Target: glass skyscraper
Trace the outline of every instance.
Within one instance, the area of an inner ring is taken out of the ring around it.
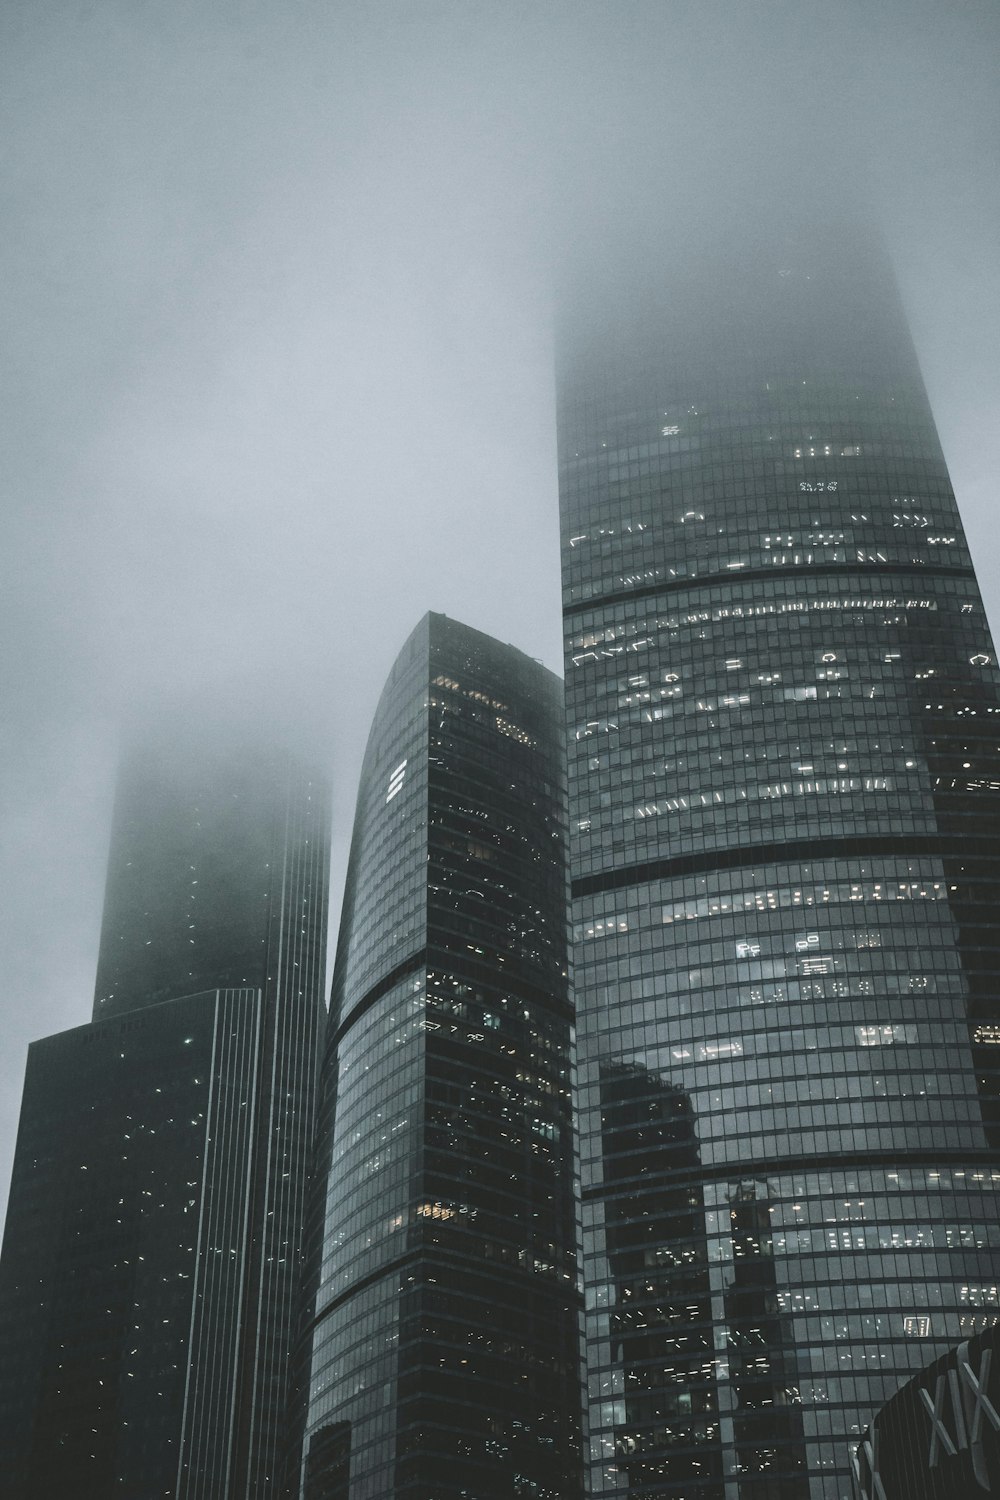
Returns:
[[[578,1321],[569,1075],[571,1028],[565,956],[565,811],[560,682],[534,660],[444,616],[431,614],[417,626],[394,665],[375,715],[363,766],[338,948],[321,1089],[316,1203],[311,1233],[315,1285],[302,1351],[304,1439],[300,1491],[305,1500],[506,1500],[563,1500],[580,1492]]]
[[[326,785],[277,752],[171,721],[134,750],[122,769],[111,846],[93,1021],[30,1047],[0,1276],[0,1316],[5,1338],[0,1367],[0,1443],[6,1496],[22,1500],[172,1497],[176,1500],[271,1500],[283,1493],[288,1364],[301,1268],[301,1223],[314,1100],[323,985],[329,849],[329,806]]]
[[[574,982],[578,1035],[592,1494],[704,1500],[833,1500],[850,1495],[851,1444],[902,1380],[1000,1314],[1000,1013],[998,1009],[1000,722],[997,663],[951,487],[892,276],[875,248],[841,233],[754,231],[734,222],[729,237],[660,276],[591,282],[561,330],[559,415]]]

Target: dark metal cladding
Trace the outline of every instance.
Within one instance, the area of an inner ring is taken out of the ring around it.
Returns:
[[[839,1500],[849,1492],[851,1443],[902,1379],[997,1316],[1000,1251],[999,910],[1000,878],[1000,697],[996,659],[948,475],[891,275],[864,236],[820,228],[736,235],[651,284],[649,268],[588,285],[562,330],[559,405],[574,984],[577,1013],[592,1494],[674,1497],[679,1500]]]
[[[1000,1492],[1000,1328],[993,1326],[942,1356],[914,1377],[886,1402],[864,1433],[854,1455],[854,1489],[851,1500],[961,1500]]]
[[[430,615],[416,628],[395,664],[376,713],[362,773],[337,960],[322,1088],[316,1200],[310,1234],[314,1265],[312,1319],[303,1346],[301,1495],[311,1500],[393,1495],[398,1500],[500,1500],[521,1495],[556,1500],[580,1495],[578,1325],[569,1072],[571,1031],[565,960],[564,789],[560,681],[522,653],[440,615]]]

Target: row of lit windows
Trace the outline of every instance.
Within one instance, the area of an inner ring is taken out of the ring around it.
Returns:
[[[621,561],[610,572],[598,566],[580,570],[580,577],[567,587],[566,602],[573,605],[633,591],[639,596],[675,585],[680,581],[691,582],[715,576],[731,576],[735,570],[769,570],[777,580],[782,569],[814,568],[818,578],[823,579],[825,569],[849,567],[860,564],[884,564],[917,568],[928,562],[945,561],[950,566],[963,561],[963,556],[943,551],[956,545],[952,538],[930,545],[927,557],[914,552],[912,546],[895,546],[886,543],[868,548],[833,546],[818,549],[809,547],[768,551],[755,555],[751,552],[707,554],[701,560],[658,567],[639,560],[626,572],[620,572]]]
[[[724,523],[728,532],[762,540],[778,540],[766,534],[784,532],[794,526],[834,528],[838,536],[845,525],[870,525],[886,530],[924,531],[929,529],[962,532],[952,489],[948,483],[903,488],[889,482],[887,476],[861,473],[841,480],[790,480],[788,486],[777,488],[750,513],[743,500],[717,502],[715,510],[706,513],[704,500],[694,508],[666,514],[661,503],[644,512],[611,509],[583,530],[566,530],[563,540],[567,567],[574,563],[573,553],[596,545],[645,546],[663,526],[671,528],[672,545],[696,532],[699,523]],[[817,495],[837,495],[829,520],[817,521]],[[695,478],[683,488],[685,503],[709,491]],[[672,532],[677,525],[685,526],[684,534]]]
[[[619,555],[621,567],[630,557],[651,565],[662,550],[666,561],[683,573],[690,561],[701,562],[724,543],[748,547],[759,555],[758,565],[768,565],[768,554],[782,554],[790,548],[828,548],[838,546],[964,546],[957,519],[943,520],[927,510],[906,511],[891,499],[882,515],[879,496],[851,495],[852,510],[824,516],[813,495],[801,495],[809,506],[774,505],[762,519],[749,526],[743,515],[729,519],[723,509],[688,508],[660,518],[658,523],[626,521],[622,527],[602,525],[591,531],[574,533],[569,539],[565,582],[588,577],[591,569],[606,572],[611,559]],[[689,496],[673,501],[674,506],[688,504]]]
[[[761,567],[877,561],[910,561],[922,566],[924,555],[910,551],[915,545],[933,549],[958,547],[959,539],[953,528],[941,528],[905,537],[892,534],[905,529],[905,522],[893,514],[890,527],[872,527],[873,539],[866,538],[866,528],[856,525],[845,530],[843,523],[831,523],[825,528],[814,520],[803,536],[793,528],[803,525],[802,517],[772,518],[768,535],[716,528],[700,541],[689,538],[692,525],[703,519],[700,513],[686,513],[687,529],[685,535],[687,558],[678,558],[673,538],[657,540],[649,530],[640,540],[629,538],[621,543],[615,538],[603,539],[598,557],[570,557],[566,581],[577,583],[604,577],[612,588],[647,587],[659,579],[671,580],[689,574],[692,562],[701,568],[710,561],[719,569],[731,565],[723,556],[718,536],[724,534],[726,545],[750,548],[753,560],[740,553],[745,566]],[[872,557],[872,548],[889,547],[897,556]],[[658,566],[658,554],[662,547],[668,548],[669,565]],[[947,562],[954,564],[963,561],[963,555],[949,552]],[[613,573],[611,553],[617,554],[613,566],[628,569],[628,573]],[[858,523],[868,518],[860,515],[850,517]],[[853,555],[850,548],[864,549]]]
[[[624,894],[609,911],[606,898],[584,898],[577,909],[586,914],[586,920],[574,928],[574,939],[598,937],[604,933],[738,915],[745,912],[815,911],[817,917],[841,906],[855,908],[858,903],[874,905],[883,921],[885,905],[947,902],[950,890],[936,861],[924,866],[878,861],[878,875],[870,864],[851,867],[847,861],[796,868],[794,883],[775,883],[771,867],[734,872],[715,872],[688,881],[649,883]],[[672,904],[667,900],[672,889],[679,891]],[[863,935],[855,944],[860,948],[867,945]],[[821,877],[809,883],[808,874]]]
[[[855,591],[839,593],[820,586],[820,580],[812,578],[751,581],[730,580],[726,586],[696,586],[687,591],[689,599],[661,613],[638,600],[603,610],[598,608],[575,623],[568,645],[576,650],[618,642],[624,646],[653,634],[689,628],[699,630],[712,623],[780,618],[787,615],[832,614],[901,614],[948,609],[958,605],[961,613],[983,621],[983,609],[974,581],[962,578],[934,578],[931,593],[926,579],[913,579],[920,592],[899,591],[898,579],[876,576],[857,580]]]

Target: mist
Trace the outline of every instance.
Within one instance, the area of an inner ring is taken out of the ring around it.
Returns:
[[[993,496],[999,460],[1000,14],[993,3],[687,3],[683,0],[477,4],[474,0],[166,6],[111,0],[90,7],[13,0],[3,17],[3,206],[0,289],[4,333],[4,719],[0,734],[6,1039],[0,1113],[6,1187],[28,1041],[89,1019],[120,725],[183,693],[233,694],[334,778],[334,936],[358,770],[374,704],[396,652],[426,609],[442,610],[561,669],[553,371],[554,303],[569,271],[624,244],[691,254],[707,234],[739,246],[756,193],[874,218],[894,263],[995,632],[1000,623]]]

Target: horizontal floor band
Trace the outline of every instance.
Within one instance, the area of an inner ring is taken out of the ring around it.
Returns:
[[[347,1031],[398,983],[412,974],[425,970],[453,975],[501,992],[505,991],[525,1000],[545,1007],[571,1023],[573,1019],[573,1007],[566,998],[525,982],[517,976],[507,973],[489,957],[479,961],[463,953],[455,953],[444,947],[433,944],[415,951],[394,967],[352,1005],[327,1041],[327,1048],[335,1047]]]
[[[594,596],[586,600],[563,605],[563,617],[570,617],[632,600],[641,600],[696,591],[724,583],[731,587],[744,582],[767,581],[778,584],[781,580],[803,578],[842,579],[854,576],[909,576],[917,580],[927,577],[942,578],[965,578],[975,584],[975,573],[971,566],[953,566],[858,562],[831,566],[801,566],[762,568],[712,573],[663,582],[643,588],[618,590]]]
[[[712,850],[617,867],[573,880],[572,895],[574,899],[649,882],[712,871],[792,863],[810,864],[829,859],[890,857],[987,858],[1000,861],[1000,848],[994,838],[959,834],[937,833],[872,836],[858,835],[807,839]]]
[[[637,1191],[674,1190],[680,1186],[728,1180],[737,1182],[832,1170],[893,1170],[924,1166],[962,1167],[968,1169],[1000,1169],[1000,1150],[930,1150],[925,1148],[914,1152],[865,1152],[757,1158],[693,1166],[653,1172],[628,1179],[620,1184],[585,1187],[581,1194],[584,1202],[612,1200],[621,1196],[634,1197]]]
[[[535,1274],[524,1266],[496,1261],[472,1260],[460,1250],[449,1250],[436,1244],[432,1249],[422,1245],[387,1262],[354,1282],[315,1314],[305,1332],[311,1331],[352,1298],[372,1285],[391,1276],[417,1262],[424,1267],[451,1269],[457,1273],[478,1273],[490,1277],[497,1283],[523,1285],[524,1278]],[[551,1289],[553,1283],[546,1281],[546,1297],[551,1300],[556,1315],[562,1308],[575,1314],[583,1301],[576,1281],[559,1281],[560,1296],[558,1301]]]
[[[397,984],[410,975],[426,967],[427,961],[427,948],[422,948],[413,952],[396,965],[368,990],[351,1006],[327,1041],[327,1047],[335,1046],[347,1030]]]

